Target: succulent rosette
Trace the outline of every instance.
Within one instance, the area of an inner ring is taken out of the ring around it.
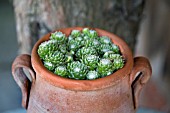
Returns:
[[[58,47],[57,42],[53,40],[48,40],[50,41],[46,41],[40,44],[37,52],[38,52],[38,56],[39,55],[41,59],[45,59],[45,58],[48,54],[52,53],[58,49]]]
[[[120,52],[120,50],[118,46],[114,44],[111,44],[112,48],[112,49],[114,52],[119,54]]]
[[[73,55],[69,53],[68,52],[65,56],[65,63],[69,63],[73,61]]]
[[[57,66],[55,69],[54,73],[60,76],[65,77],[69,74],[68,73],[66,66]]]
[[[89,55],[87,54],[93,55],[97,55],[97,52],[95,48],[93,47],[83,47],[81,48],[77,51],[76,56],[79,58],[81,58],[85,55]]]
[[[86,78],[87,70],[88,69],[86,65],[78,61],[73,61],[75,62],[68,63],[67,68],[69,73],[68,76],[69,78],[78,79],[85,79]]]
[[[42,62],[44,63],[44,65],[48,70],[53,71],[55,68],[55,64],[52,63],[47,61]]]
[[[97,71],[89,71],[86,76],[87,79],[90,80],[96,79],[100,77],[100,76]]]
[[[50,39],[55,40],[56,40],[57,43],[60,44],[64,43],[67,39],[65,35],[66,34],[64,34],[61,32],[54,32],[56,33],[51,33],[51,35]]]
[[[82,31],[83,34],[87,36],[91,35],[90,34],[90,32],[89,28],[84,28]]]
[[[100,43],[105,44],[112,44],[111,39],[110,38],[106,36],[103,36],[98,39],[100,39]]]
[[[82,33],[78,30],[72,30],[71,35],[71,36],[76,37],[80,36],[81,34]]]
[[[87,47],[91,47],[98,48],[100,44],[99,39],[98,41],[95,37],[95,39],[90,39],[84,40],[84,46]]]
[[[52,32],[49,40],[41,43],[38,48],[37,52],[45,67],[56,75],[61,76],[66,78],[84,80],[91,80],[101,78],[109,75],[122,68],[124,67],[125,61],[121,53],[119,46],[115,44],[112,41],[108,36],[99,36],[97,32],[97,31],[87,28],[85,28],[80,31],[81,30],[72,30],[69,36],[68,37],[63,33],[59,31],[53,33]]]
[[[68,49],[73,51],[77,51],[81,46],[81,42],[76,40],[72,40],[68,41],[68,42],[67,46],[68,44]]]
[[[64,63],[65,59],[65,55],[59,51],[54,51],[56,52],[51,53],[48,55],[47,56],[45,59],[45,61],[51,62],[52,63],[56,65],[60,65]]]
[[[116,53],[113,51],[108,51],[104,53],[103,57],[106,58],[110,59],[112,61],[115,59],[122,59],[122,56],[121,55]]]
[[[113,62],[112,64],[111,60],[107,59],[101,59],[99,63],[98,62],[98,66],[97,70],[98,72],[101,76],[102,77],[108,76],[108,75],[112,74],[114,70],[113,67]]]
[[[103,55],[104,53],[109,51],[113,51],[113,49],[111,45],[107,44],[101,44],[99,48],[97,49],[99,53],[99,54]]]
[[[93,55],[88,54],[88,55],[83,56],[82,61],[84,64],[88,66],[89,70],[93,70],[98,67],[97,66],[99,60],[99,56]]]
[[[61,53],[65,54],[66,52],[67,54],[67,45],[66,44],[62,44],[58,46],[59,49]]]
[[[113,63],[114,65],[114,69],[117,70],[123,68],[124,64],[124,59],[121,57],[114,59]]]

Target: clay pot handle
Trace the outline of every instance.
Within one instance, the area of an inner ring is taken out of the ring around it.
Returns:
[[[139,102],[139,97],[141,90],[146,83],[147,83],[151,76],[152,71],[151,66],[148,60],[149,59],[147,59],[144,57],[138,57],[134,58],[134,66],[131,73],[130,78],[132,90],[133,98],[134,106],[135,110],[138,106]]]
[[[27,109],[28,106],[29,96],[31,86],[31,82],[33,83],[35,80],[35,74],[32,68],[31,63],[31,56],[26,54],[23,54],[17,57],[16,58],[13,63],[12,66],[12,72],[14,79],[18,85],[21,89],[22,93],[22,106]],[[25,71],[24,73],[24,69],[30,73],[27,75]],[[29,77],[27,76],[29,75]]]

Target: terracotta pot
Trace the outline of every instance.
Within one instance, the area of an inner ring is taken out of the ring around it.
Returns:
[[[106,31],[99,29],[95,28],[95,29],[101,37],[102,35],[110,37],[112,41],[120,47],[121,52],[126,59],[126,63],[124,67],[113,74],[109,76],[102,78],[94,80],[75,80],[61,77],[54,74],[46,69],[40,59],[37,53],[37,49],[40,43],[44,41],[49,39],[50,33],[46,35],[37,42],[33,48],[31,56],[24,54],[17,57],[13,63],[12,68],[13,77],[21,89],[22,93],[22,106],[27,109],[27,113],[132,113],[136,112],[138,105],[138,97],[143,86],[149,79],[151,75],[151,67],[149,62],[146,58],[142,57],[137,57],[133,59],[132,52],[124,41],[115,35]],[[73,28],[67,28],[58,30],[68,35],[74,29],[82,30],[82,27],[75,27]],[[28,70],[29,74],[26,75],[24,70]]]

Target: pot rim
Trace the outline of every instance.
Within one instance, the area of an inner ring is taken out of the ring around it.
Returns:
[[[32,66],[36,73],[36,79],[38,75],[39,76],[51,84],[58,87],[71,90],[79,90],[83,91],[88,90],[95,90],[105,88],[114,85],[118,83],[124,78],[129,75],[132,69],[133,65],[133,60],[132,53],[127,44],[121,39],[117,36],[112,33],[106,31],[101,29],[95,28],[89,28],[97,31],[99,36],[107,36],[117,45],[118,45],[122,54],[125,59],[125,64],[123,68],[119,70],[108,76],[101,78],[93,80],[77,80],[66,78],[59,76],[56,75],[44,67],[43,63],[42,62],[37,53],[38,46],[43,42],[49,39],[51,32],[47,34],[38,40],[34,46],[32,51],[31,58]],[[84,29],[82,28],[88,28],[86,27],[69,27],[71,28],[67,28],[59,29],[52,32],[58,31],[60,31],[64,33],[68,36],[73,29],[80,30]]]

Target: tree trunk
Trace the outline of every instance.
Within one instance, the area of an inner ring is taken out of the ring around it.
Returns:
[[[113,33],[119,36],[125,40],[132,49],[134,48],[136,36],[139,26],[139,22],[140,22],[144,6],[144,0],[88,0],[14,0],[14,7],[16,16],[17,34],[18,34],[19,50],[20,53],[30,53],[34,44],[40,37],[49,32],[58,28],[77,26],[84,26],[95,27],[103,29]]]

